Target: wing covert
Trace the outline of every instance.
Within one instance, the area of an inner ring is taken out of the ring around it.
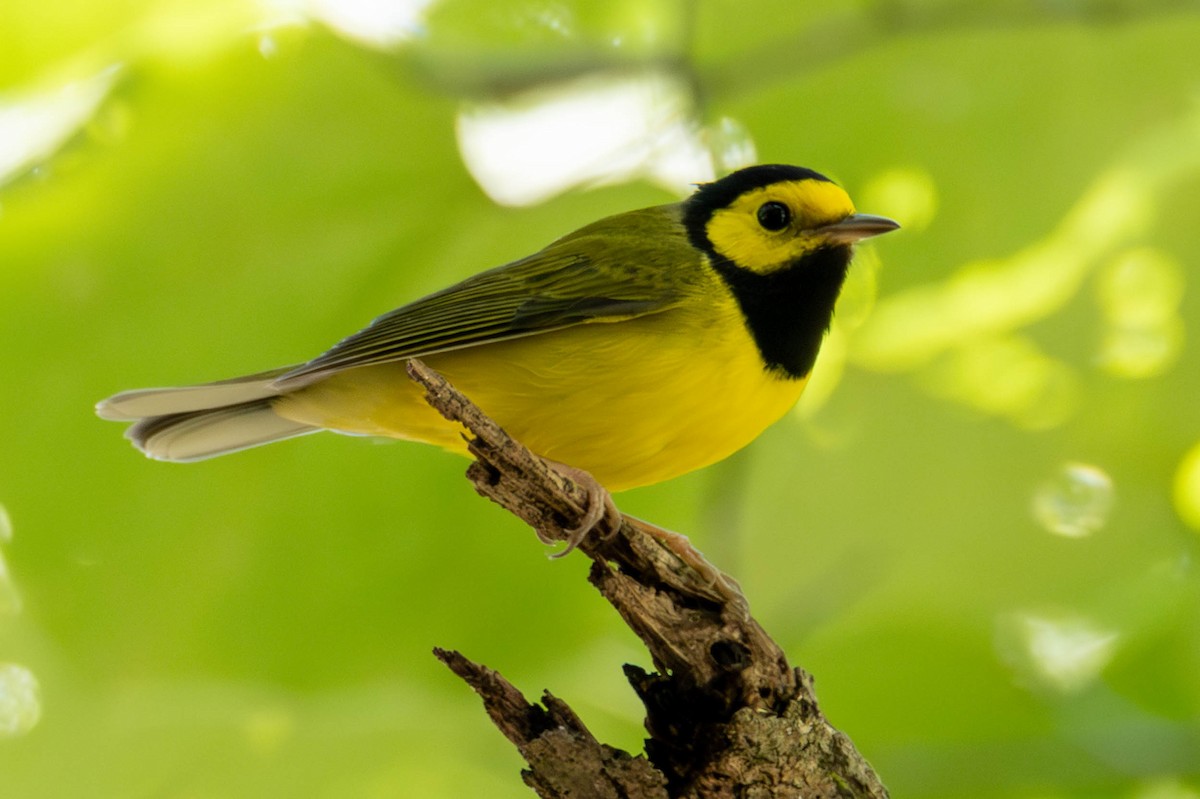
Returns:
[[[677,274],[681,259],[700,257],[686,242],[671,205],[604,219],[555,242],[534,255],[482,273],[378,317],[368,327],[342,340],[327,352],[281,376],[274,385],[283,391],[297,388],[335,372],[545,332],[592,321],[615,321],[661,311],[676,305],[684,293]]]

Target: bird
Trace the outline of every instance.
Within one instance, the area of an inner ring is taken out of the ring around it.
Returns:
[[[406,362],[418,358],[443,376],[533,453],[586,474],[612,492],[659,483],[722,460],[747,445],[794,406],[809,380],[858,241],[899,228],[891,218],[858,213],[843,188],[809,168],[762,163],[701,184],[681,202],[625,212],[586,225],[529,256],[486,271],[386,313],[308,362],[198,386],[128,390],[98,402],[96,411],[103,419],[132,422],[124,435],[150,458],[166,461],[197,461],[321,430],[419,441],[466,454],[461,428],[432,410],[406,372]]]

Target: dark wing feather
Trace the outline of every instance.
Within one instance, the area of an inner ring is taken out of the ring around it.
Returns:
[[[554,330],[591,321],[613,321],[661,311],[678,304],[687,281],[678,274],[690,272],[691,260],[699,257],[687,242],[678,220],[678,206],[662,206],[612,217],[579,230],[527,258],[482,273],[377,318],[370,326],[344,339],[321,356],[281,376],[274,384],[279,390],[292,390],[344,369],[389,362]]]

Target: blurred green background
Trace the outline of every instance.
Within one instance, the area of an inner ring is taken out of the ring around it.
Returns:
[[[395,305],[515,257],[604,214],[676,199],[694,182],[751,160],[809,165],[840,180],[863,211],[897,217],[906,228],[864,248],[803,406],[730,461],[670,483],[620,495],[623,509],[686,533],[743,585],[759,620],[815,678],[825,711],[859,745],[897,797],[1200,797],[1200,351],[1195,342],[1200,314],[1200,9],[1195,2],[894,0],[890,2],[362,2],[251,0],[8,0],[0,10],[0,694],[0,795],[8,797],[524,797],[519,757],[489,724],[473,694],[429,655],[438,644],[499,669],[532,698],[547,688],[573,705],[603,741],[639,752],[641,713],[619,665],[648,662],[638,643],[584,581],[584,558],[549,562],[531,532],[472,493],[458,458],[421,446],[320,435],[184,467],[145,460],[90,410],[96,400],[122,389],[217,379],[304,360]]]

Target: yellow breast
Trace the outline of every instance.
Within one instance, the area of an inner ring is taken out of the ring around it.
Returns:
[[[764,371],[760,356],[733,300],[725,296],[711,303],[695,304],[625,321],[585,324],[557,331],[430,356],[424,359],[525,445],[541,456],[589,471],[610,490],[620,490],[659,482],[716,462],[745,446],[796,403],[806,381],[783,379]],[[351,369],[279,400],[275,411],[284,417],[343,432],[417,440],[465,452],[459,430],[426,406],[417,387],[408,378],[401,363]]]

